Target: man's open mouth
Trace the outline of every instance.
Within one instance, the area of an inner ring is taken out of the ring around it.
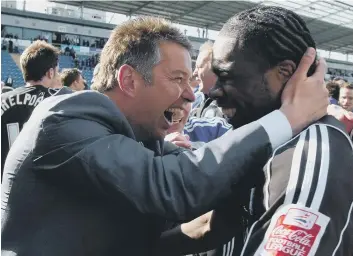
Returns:
[[[168,108],[164,113],[164,115],[169,124],[173,124],[181,122],[184,116],[183,109],[179,108]]]

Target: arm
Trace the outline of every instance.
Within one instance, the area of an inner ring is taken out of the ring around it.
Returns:
[[[290,149],[284,151],[280,148],[278,153],[267,167],[267,182],[264,189],[266,213],[253,226],[243,250],[243,255],[266,255],[270,254],[293,255],[288,253],[298,252],[298,255],[334,255],[339,256],[350,255],[353,251],[351,246],[353,226],[352,217],[353,199],[352,178],[350,174],[353,166],[353,145],[346,134],[340,129],[321,124],[312,126],[306,131],[301,134],[293,152],[292,164],[287,167],[284,163],[287,159],[284,156],[290,154]],[[288,185],[283,187],[283,183]],[[339,149],[339,153],[335,152]]]
[[[56,182],[63,178],[67,182],[72,182],[71,187],[76,189],[78,180],[83,191],[99,190],[96,192],[114,197],[122,197],[134,204],[137,209],[144,213],[150,213],[177,220],[186,219],[191,219],[209,210],[219,198],[230,193],[232,184],[239,182],[244,174],[251,171],[254,164],[264,163],[271,152],[271,144],[265,129],[257,122],[252,123],[216,140],[193,152],[185,150],[181,153],[162,156],[155,156],[154,152],[143,147],[136,141],[123,135],[110,133],[98,123],[80,119],[63,118],[60,122],[60,126],[47,124],[45,128],[47,138],[51,139],[48,144],[61,146],[45,152],[35,160],[36,169],[44,175],[55,177]],[[282,114],[275,111],[274,115],[283,120],[283,126],[279,125],[288,131],[290,126]],[[291,135],[287,133],[282,140],[286,140]],[[266,127],[266,119],[261,120]],[[98,134],[90,138],[89,134]],[[61,155],[57,156],[59,150]]]
[[[219,253],[222,249],[229,250],[229,243],[232,252],[238,251],[240,253],[244,239],[245,224],[244,219],[244,210],[242,206],[235,201],[233,197],[220,203],[221,206],[216,208],[217,209],[207,213],[191,221],[177,226],[162,233],[156,248],[157,255],[184,255],[204,252],[215,249]]]

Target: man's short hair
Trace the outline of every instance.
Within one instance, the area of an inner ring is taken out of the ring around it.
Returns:
[[[79,78],[82,74],[81,71],[75,68],[72,68],[68,69],[63,69],[60,75],[61,77],[61,81],[63,86],[65,86],[70,87],[73,82],[79,79]]]
[[[348,85],[349,84],[347,80],[342,78],[335,78],[333,81],[339,85],[341,87],[345,85]]]
[[[326,88],[327,88],[329,92],[329,96],[330,96],[335,99],[338,100],[339,96],[339,94],[340,86],[335,82],[331,81],[327,83],[326,84]]]
[[[94,69],[92,78],[91,83],[94,83],[95,79],[98,74],[100,68],[100,64],[98,63],[95,67]]]
[[[24,52],[21,54],[20,61],[21,68],[23,75],[25,81],[38,81],[42,79],[45,75],[51,68],[55,69],[58,65],[58,60],[60,52],[58,49],[44,41],[36,40],[38,41],[33,42],[30,46],[26,48]]]
[[[277,65],[282,61],[287,60],[292,60],[298,66],[301,59],[308,47],[316,48],[316,45],[303,19],[295,13],[289,10],[275,6],[260,6],[240,12],[227,21],[218,35],[233,38],[235,33],[238,39],[238,45],[240,49],[247,49],[251,51],[255,57],[259,57],[267,67],[264,68],[269,69]],[[307,75],[311,75],[315,71],[316,63],[314,62]]]
[[[163,41],[168,41],[176,43],[191,51],[191,44],[185,35],[178,29],[172,26],[172,24],[164,19],[152,17],[141,17],[127,21],[117,26],[113,31],[109,39],[103,48],[100,59],[100,66],[99,71],[91,88],[103,92],[107,91],[117,86],[117,82],[115,78],[115,71],[125,64],[128,64],[141,74],[145,81],[150,83],[152,79],[152,68],[160,61],[159,47],[159,43]]]
[[[344,84],[339,88],[345,88],[351,90],[353,90],[353,83],[350,84],[346,83]]]
[[[347,80],[340,77],[336,77],[332,80],[336,82],[338,81],[342,81],[346,83],[348,83],[348,81]]]

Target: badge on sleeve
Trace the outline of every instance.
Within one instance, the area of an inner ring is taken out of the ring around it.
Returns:
[[[265,238],[256,252],[255,255],[268,256],[286,256],[290,255],[297,256],[314,256],[320,243],[322,237],[330,220],[330,218],[319,212],[303,206],[293,204],[289,204],[279,209],[272,218],[270,225],[265,235]]]

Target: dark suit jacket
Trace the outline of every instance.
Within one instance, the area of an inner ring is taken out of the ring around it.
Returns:
[[[86,91],[51,97],[39,104],[12,147],[5,164],[2,188],[2,255],[98,256],[105,255],[154,255],[154,243],[158,240],[166,220],[181,221],[188,220],[200,215],[213,207],[217,201],[230,193],[232,184],[241,182],[245,174],[249,174],[259,165],[264,165],[272,151],[268,135],[262,126],[257,122],[252,123],[216,140],[193,152],[174,147],[167,143],[163,148],[159,142],[138,142],[128,121],[112,101],[107,97],[96,92]]]

